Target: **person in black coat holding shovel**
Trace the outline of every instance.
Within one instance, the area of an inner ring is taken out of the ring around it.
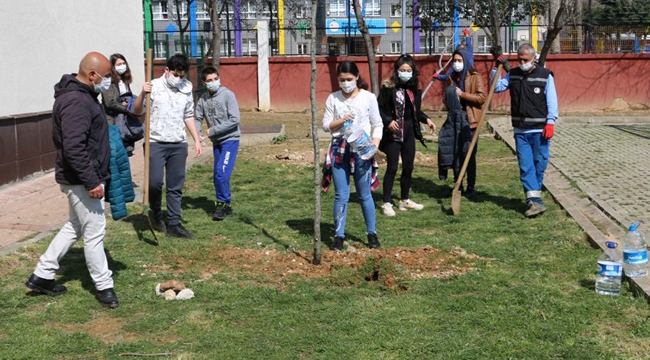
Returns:
[[[421,102],[422,92],[418,87],[418,73],[413,58],[409,55],[405,54],[400,56],[394,64],[392,76],[383,82],[378,98],[379,109],[384,126],[384,133],[379,149],[387,155],[387,169],[384,177],[382,213],[387,216],[395,216],[392,201],[392,189],[397,171],[400,154],[402,158],[402,170],[400,184],[401,189],[400,200],[398,206],[399,210],[406,211],[410,209],[422,210],[424,206],[409,199],[411,183],[411,177],[414,166],[415,152],[415,140],[418,139],[425,146],[420,128],[420,122],[427,124],[432,133],[436,130],[435,125],[427,115],[421,111]]]

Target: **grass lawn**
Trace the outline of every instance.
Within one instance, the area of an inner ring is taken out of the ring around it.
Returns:
[[[502,142],[483,137],[479,143],[478,196],[473,202],[463,198],[460,215],[451,216],[449,190],[454,184],[437,180],[435,143],[425,149],[419,146],[411,198],[427,206],[421,212],[399,212],[395,218],[385,218],[379,212],[381,188],[375,194],[378,218],[377,228],[383,249],[369,250],[350,241],[347,252],[335,253],[324,248],[321,266],[310,265],[313,233],[313,169],[309,167],[311,142],[291,135],[286,143],[241,148],[232,183],[234,216],[218,223],[207,217],[213,208],[212,164],[197,165],[188,172],[183,211],[185,226],[196,234],[190,241],[160,237],[160,244],[153,244],[142,216],[134,215],[121,222],[109,221],[105,245],[121,305],[115,310],[102,309],[96,301],[79,243],[65,256],[57,281],[68,286],[68,293],[56,298],[31,293],[23,284],[50,240],[41,241],[0,259],[0,359],[118,359],[130,354],[180,359],[594,359],[642,359],[650,352],[650,312],[645,299],[634,297],[625,285],[621,297],[598,296],[593,290],[598,251],[590,247],[578,225],[545,194],[549,211],[537,219],[526,219],[516,159]],[[194,300],[166,301],[154,293],[155,284],[171,279],[181,280],[197,294]],[[360,206],[352,195],[346,232],[350,240],[366,241]],[[322,196],[322,236],[326,246],[333,236],[332,221],[333,190]],[[275,154],[289,154],[289,160],[277,160]],[[131,207],[137,215],[140,206]]]

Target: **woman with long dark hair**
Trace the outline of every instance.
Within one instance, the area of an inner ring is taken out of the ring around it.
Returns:
[[[410,199],[409,194],[411,186],[415,155],[415,142],[417,138],[426,148],[420,128],[420,123],[427,124],[431,132],[435,132],[436,126],[427,115],[421,111],[421,100],[422,92],[418,87],[418,72],[413,58],[406,54],[400,56],[394,64],[392,75],[383,82],[378,98],[380,112],[384,126],[384,132],[379,149],[386,153],[387,167],[383,184],[383,198],[382,213],[387,216],[395,216],[392,200],[392,190],[398,167],[400,155],[402,159],[402,170],[400,182],[401,191],[398,206],[399,210],[406,211],[411,209],[416,210],[421,210],[425,207]]]
[[[332,180],[334,184],[335,194],[333,214],[334,218],[335,236],[331,250],[342,250],[345,239],[345,228],[347,216],[347,209],[350,193],[350,176],[353,176],[356,190],[365,220],[367,240],[369,248],[380,248],[380,243],[377,236],[375,206],[371,191],[378,187],[377,164],[371,152],[369,159],[365,159],[369,153],[361,153],[354,148],[354,144],[347,144],[350,138],[348,129],[363,129],[363,136],[368,138],[369,147],[378,146],[382,136],[382,123],[378,108],[376,96],[367,91],[369,85],[361,79],[357,65],[351,61],[342,61],[337,68],[337,76],[341,90],[331,93],[326,101],[323,122],[323,130],[332,133],[332,139],[326,157],[323,173],[323,187],[326,192]]]
[[[113,70],[113,79],[110,87],[106,92],[102,93],[102,100],[107,117],[108,122],[111,124],[115,124],[114,117],[121,113],[130,115],[129,104],[127,98],[132,95],[130,87],[132,80],[131,70],[130,69],[127,61],[123,55],[118,53],[110,55],[110,60]]]

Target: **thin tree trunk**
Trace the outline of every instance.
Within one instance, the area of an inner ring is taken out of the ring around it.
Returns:
[[[353,4],[358,28],[361,33],[363,37],[367,52],[367,54],[369,69],[372,91],[376,97],[379,93],[379,85],[376,62],[375,59],[375,51],[372,43],[372,39],[369,33],[369,31],[363,19],[359,0],[353,0]]]
[[[551,43],[551,47],[550,50],[551,54],[561,54],[561,47],[560,40],[557,35],[561,29],[557,29],[556,25],[559,23],[558,18],[563,15],[561,9],[560,11],[561,5],[560,0],[550,0],[549,6],[549,11],[550,15],[549,18],[553,23],[554,30],[557,32],[552,38],[547,37],[546,41]],[[549,31],[549,35],[552,33]]]
[[[491,11],[490,18],[490,26],[489,30],[486,34],[490,40],[492,45],[490,51],[491,54],[496,58],[503,53],[501,42],[500,21],[495,0],[490,0],[490,7]]]
[[[321,262],[321,225],[320,196],[321,192],[320,181],[320,159],[318,129],[319,127],[316,94],[317,71],[316,62],[316,17],[318,0],[311,0],[311,41],[310,46],[311,72],[310,89],[311,111],[312,126],[311,127],[314,155],[314,221],[313,225],[314,229],[314,254],[312,263],[318,266]]]
[[[557,53],[553,51],[560,51],[559,40],[559,35],[564,25],[562,19],[565,15],[567,8],[564,0],[562,0],[558,7],[551,10],[553,16],[549,18],[549,23],[547,29],[547,34],[545,43],[540,53],[540,56],[537,63],[544,67],[546,58],[549,52]]]
[[[209,12],[212,25],[212,66],[219,70],[220,62],[220,58],[221,36],[220,12],[218,9],[218,0],[209,0],[210,7]]]

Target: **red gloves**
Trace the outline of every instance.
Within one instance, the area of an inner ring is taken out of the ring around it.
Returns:
[[[469,37],[470,36],[470,32],[469,29],[465,29],[464,28],[463,33],[465,37]]]
[[[554,126],[553,124],[549,124],[547,123],[544,127],[543,131],[542,132],[542,137],[545,139],[549,140],[553,137],[554,133]]]
[[[437,79],[439,75],[438,73],[434,73],[432,76],[432,80],[436,80]]]
[[[505,56],[505,54],[504,56],[503,54],[498,57],[497,56],[496,62],[499,63],[504,64],[508,62],[508,60]]]

